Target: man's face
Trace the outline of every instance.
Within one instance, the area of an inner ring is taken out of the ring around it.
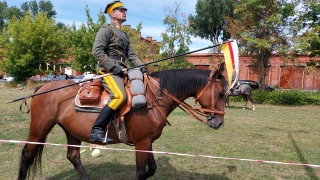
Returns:
[[[127,11],[126,9],[122,9],[121,8],[113,10],[112,15],[113,13],[113,15],[116,19],[121,21],[124,22],[126,21],[126,17]]]

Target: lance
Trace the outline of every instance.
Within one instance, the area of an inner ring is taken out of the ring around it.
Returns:
[[[37,93],[35,93],[31,95],[20,98],[7,102],[5,103],[8,104],[14,102],[16,102],[28,98],[51,92],[54,91],[68,87],[78,84],[83,83],[88,81],[92,81],[95,79],[101,78],[113,74],[111,73],[107,73],[107,74],[96,76],[92,78],[81,80],[83,81],[77,82],[63,86],[52,89],[45,91]],[[221,45],[219,44],[215,44],[217,45],[214,45],[203,48],[197,50],[191,51],[177,55],[169,57],[168,57],[154,61],[146,63],[136,66],[130,68],[122,69],[122,71],[126,71],[128,70],[137,68],[145,66],[156,63],[170,59],[178,57],[185,56],[185,55],[197,52],[211,48],[216,47]]]

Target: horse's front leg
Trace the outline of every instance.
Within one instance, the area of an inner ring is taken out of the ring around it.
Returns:
[[[157,167],[155,162],[153,153],[143,152],[139,152],[139,150],[146,151],[152,151],[152,143],[150,142],[148,143],[141,143],[135,144],[135,147],[137,151],[136,154],[136,178],[139,180],[144,180],[154,175]],[[146,165],[148,166],[148,170],[146,172]],[[143,145],[138,145],[141,144]]]
[[[229,96],[228,94],[225,101],[225,105],[228,110],[229,107]]]

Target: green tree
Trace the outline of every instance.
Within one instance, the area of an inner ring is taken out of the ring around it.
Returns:
[[[310,60],[306,64],[306,73],[314,73],[316,68],[320,67],[320,60],[315,60],[314,57],[320,57],[320,0],[312,0],[308,1],[304,1],[300,2],[298,10],[296,9],[298,16],[294,20],[295,25],[292,27],[300,27],[296,28],[302,31],[293,31],[294,33],[292,39],[294,45],[293,52],[298,55],[301,54],[310,55]]]
[[[87,20],[86,24],[82,24],[78,29],[75,24],[68,28],[67,33],[67,40],[69,49],[68,54],[71,59],[71,67],[76,70],[80,72],[95,72],[96,68],[97,62],[92,54],[92,48],[96,33],[97,33],[100,28],[106,21],[104,14],[100,11],[98,15],[98,19],[96,23],[94,23],[90,15],[90,10],[87,5],[85,9],[86,12]]]
[[[226,40],[230,38],[230,35],[224,31],[226,24],[226,17],[233,17],[233,13],[234,9],[232,0],[198,0],[196,4],[196,15],[189,15],[190,29],[191,35],[194,35],[195,37],[199,37],[203,39],[210,40],[214,44],[219,44],[219,38]]]
[[[4,55],[5,59],[0,64],[3,70],[8,74],[14,76],[16,80],[24,80],[33,75],[40,73],[47,73],[52,72],[53,65],[58,64],[64,56],[65,49],[64,36],[63,31],[58,30],[54,20],[47,17],[46,13],[41,12],[34,18],[33,15],[29,14],[19,20],[15,18],[8,21],[7,25],[0,37],[0,43],[4,48]],[[47,64],[50,64],[48,72],[46,69]],[[44,67],[40,70],[39,66]]]
[[[7,18],[6,17],[6,12],[8,8],[8,5],[6,1],[1,2],[0,0],[0,32],[1,34],[2,30],[5,26],[5,22]]]
[[[169,56],[171,57],[177,55],[175,54],[180,54],[185,53],[189,51],[189,47],[188,47],[191,43],[188,24],[187,15],[183,13],[181,8],[183,0],[179,2],[175,1],[175,4],[172,10],[170,6],[164,7],[164,11],[166,15],[163,22],[167,27],[164,33],[162,33],[162,43],[161,48],[163,56]],[[192,64],[187,62],[182,56],[177,58],[172,58],[171,62],[163,61],[165,62],[160,63],[160,68],[168,68],[185,67],[192,66]]]
[[[140,22],[137,26],[136,28],[128,28],[126,25],[123,29],[123,31],[127,33],[130,38],[130,43],[135,52],[141,60],[142,59],[149,59],[155,56],[154,55],[152,52],[153,44],[150,43],[152,42],[148,42],[144,39],[140,37],[139,32],[141,32],[142,26],[142,22]],[[156,48],[155,53],[159,51]]]
[[[294,15],[294,10],[296,3],[285,0],[238,0],[235,4],[234,18],[230,17],[227,18],[227,25],[226,30],[231,34],[232,38],[239,40],[240,45],[245,46],[245,52],[242,48],[242,54],[247,53],[253,57],[251,62],[253,70],[257,73],[259,84],[263,84],[265,79],[267,70],[269,65],[269,59],[273,52],[286,53],[290,48],[289,35],[290,31],[288,31]]]
[[[320,0],[312,0],[308,1],[301,1],[299,5],[299,8],[296,9],[297,14],[301,16],[296,16],[294,23],[295,23],[293,27],[299,27],[291,31],[295,32],[293,34],[292,40],[294,45],[294,52],[304,54],[310,54],[311,58],[315,56],[320,57]],[[297,31],[300,30],[302,31]]]
[[[41,12],[45,12],[48,18],[55,18],[56,14],[57,14],[55,10],[52,8],[54,7],[52,3],[50,1],[40,0],[38,4],[36,0],[32,0],[34,1],[28,1],[23,3],[21,6],[22,13],[25,14],[29,12],[30,12],[35,16],[36,16]]]
[[[16,18],[19,19],[31,12],[33,16],[37,16],[39,12],[45,12],[48,18],[55,18],[56,14],[57,14],[55,10],[53,8],[53,4],[49,1],[40,0],[38,4],[35,0],[25,2],[21,5],[21,9],[15,6],[9,6],[7,2],[4,0],[5,1],[0,1],[0,32],[1,34],[4,27],[5,29],[7,21],[12,18]]]
[[[21,9],[15,6],[9,6],[7,2],[4,0],[5,1],[0,1],[0,33],[2,33],[2,30],[6,27],[8,19],[15,18],[19,19],[21,18],[28,14],[28,12],[32,12],[33,16],[37,16],[39,12],[44,12],[46,13],[48,18],[55,18],[56,14],[57,14],[55,10],[53,8],[53,4],[49,1],[40,0],[38,4],[35,0],[25,2],[21,5]]]
[[[3,30],[6,26],[7,21],[12,18],[20,18],[22,15],[22,11],[21,13],[20,9],[15,6],[13,6],[9,7],[7,2],[5,1],[0,1],[0,32],[1,34]]]

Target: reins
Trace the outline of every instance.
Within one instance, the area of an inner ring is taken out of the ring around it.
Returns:
[[[208,82],[205,87],[196,97],[193,108],[188,104],[179,100],[165,89],[163,89],[163,92],[170,98],[179,104],[178,107],[191,116],[200,122],[205,123],[207,123],[206,120],[201,119],[197,114],[203,116],[207,116],[207,113],[209,113],[213,116],[215,114],[220,114],[222,115],[226,113],[222,111],[215,111],[214,108],[214,93],[215,87],[214,89],[212,77],[214,73],[212,70],[208,79]],[[198,100],[203,94],[211,85],[212,92],[211,105],[210,109],[203,108],[199,107],[197,107],[197,104]],[[160,89],[160,84],[153,78],[149,76],[147,78],[148,80],[146,81],[151,91],[154,95],[155,97],[155,92],[153,92],[151,87],[150,86],[148,81],[151,81],[154,85]],[[164,114],[161,109],[156,106],[155,106],[165,119],[167,120]],[[221,80],[216,78],[215,82],[221,82]]]
[[[148,99],[148,102],[151,102],[161,115],[164,118],[165,122],[166,123],[171,126],[171,125],[167,119],[166,116],[163,111],[159,108],[160,104],[155,104],[155,102],[159,102],[156,100],[161,99],[162,99],[162,97],[158,97],[156,96],[156,92],[154,92],[154,91],[151,87],[149,83],[149,80],[155,80],[149,76],[148,76],[144,74],[145,84],[145,90],[146,88],[146,91],[148,86],[150,90],[152,95],[153,95],[154,100],[152,99],[148,96],[145,97]],[[154,106],[151,105],[146,108],[148,109]],[[156,86],[158,85],[156,84],[155,84]],[[157,83],[156,80],[155,82]]]
[[[20,112],[23,113],[28,114],[30,112],[30,108],[27,102],[27,99],[33,96],[30,95],[28,96],[26,96],[22,101],[19,108]],[[22,107],[24,103],[25,107],[26,105],[27,111],[24,112],[22,109],[24,108]]]

